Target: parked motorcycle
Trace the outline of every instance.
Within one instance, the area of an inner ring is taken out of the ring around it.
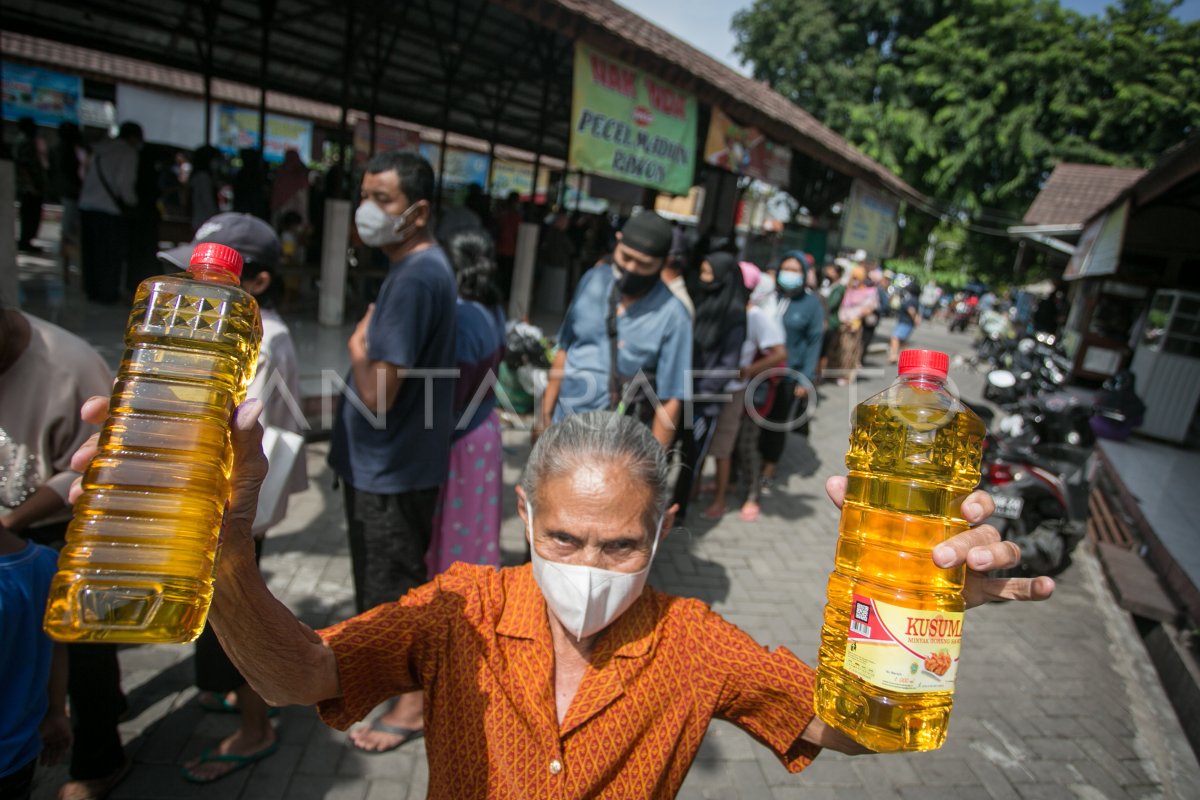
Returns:
[[[988,372],[984,393],[984,397],[1002,406],[1011,406],[1019,402],[1022,397],[1048,391],[1057,391],[1066,384],[1071,365],[1070,359],[1058,349],[1053,336],[1039,334],[1035,337],[1025,337],[1010,345],[1002,340],[991,342],[994,349],[989,355],[989,360],[996,367]]]
[[[1091,404],[1073,395],[1061,392],[1022,395],[1002,419],[994,423],[985,442],[981,487],[991,493],[997,509],[989,521],[1004,539],[1018,544],[1022,557],[1021,566],[1007,574],[1028,576],[1058,574],[1070,565],[1070,554],[1086,532],[1094,437],[1089,422],[1093,412]]]
[[[948,327],[949,332],[965,332],[967,328],[975,319],[975,313],[976,307],[973,303],[968,303],[965,299],[961,299],[953,303],[951,320]]]

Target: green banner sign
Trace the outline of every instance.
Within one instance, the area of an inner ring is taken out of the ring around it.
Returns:
[[[692,185],[695,165],[697,106],[695,98],[643,72],[578,43],[575,52],[574,84],[569,162],[570,167],[675,194],[686,194]]]

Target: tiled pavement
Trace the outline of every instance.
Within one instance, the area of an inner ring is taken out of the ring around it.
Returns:
[[[1129,618],[1117,609],[1104,586],[1094,557],[1084,548],[1061,579],[1053,600],[1041,605],[1003,604],[969,614],[963,664],[948,744],[933,754],[848,757],[826,753],[801,775],[789,775],[765,749],[730,724],[714,723],[680,795],[684,798],[842,799],[873,798],[992,800],[1200,798],[1200,773]],[[793,436],[784,462],[785,485],[765,498],[763,519],[748,525],[730,513],[718,525],[696,522],[672,532],[660,551],[651,581],[667,591],[700,597],[769,646],[783,645],[815,660],[825,579],[832,560],[836,516],[823,491],[824,476],[840,471],[846,442],[847,390],[829,387],[808,441]],[[194,704],[190,646],[126,648],[120,657],[133,716],[121,729],[136,766],[112,797],[122,800],[166,800],[171,798],[380,800],[424,797],[427,776],[423,741],[389,754],[369,756],[348,747],[345,735],[322,726],[310,708],[286,708],[278,718],[281,751],[259,765],[204,788],[182,781],[178,765],[232,730],[232,718],[202,713]],[[331,489],[321,444],[309,450],[311,489],[292,503],[290,516],[270,536],[262,564],[272,589],[304,620],[317,627],[352,613],[349,564],[340,499]],[[513,485],[527,451],[525,434],[507,431],[506,484]],[[966,350],[969,340],[930,325],[919,330],[915,344]],[[503,540],[506,556],[515,561],[523,543],[511,496],[507,498]],[[64,773],[61,768],[42,771],[35,798],[51,798]],[[979,377],[958,369],[965,396],[978,396]],[[886,381],[876,376],[858,384],[860,400]]]

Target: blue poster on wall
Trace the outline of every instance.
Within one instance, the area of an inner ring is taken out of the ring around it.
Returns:
[[[79,123],[79,107],[82,95],[82,81],[80,77],[5,61],[0,64],[3,73],[2,94],[2,115],[5,120],[14,121],[27,116],[32,118],[39,126],[56,127],[63,122]]]
[[[213,118],[213,145],[231,158],[243,149],[258,149],[258,111],[222,104]],[[266,119],[267,134],[263,156],[267,162],[282,163],[287,149],[295,149],[306,163],[311,157],[313,126],[312,122],[275,114],[267,114]]]
[[[450,146],[446,153],[446,175],[442,185],[449,187],[460,187],[476,184],[483,188],[487,183],[489,162],[487,155]],[[440,162],[440,145],[423,142],[420,146],[420,153],[431,165],[436,176]]]

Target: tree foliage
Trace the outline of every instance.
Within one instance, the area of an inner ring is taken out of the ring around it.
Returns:
[[[1020,218],[1055,163],[1062,161],[1148,167],[1170,146],[1184,139],[1200,125],[1200,22],[1183,23],[1170,15],[1179,2],[1126,0],[1108,8],[1104,17],[1088,17],[1062,8],[1056,0],[863,0],[854,4],[832,0],[758,0],[733,18],[739,56],[752,66],[753,73],[934,199],[942,219],[965,224],[973,231],[963,252],[978,273],[1004,274],[1015,250],[1007,240],[986,234]]]

